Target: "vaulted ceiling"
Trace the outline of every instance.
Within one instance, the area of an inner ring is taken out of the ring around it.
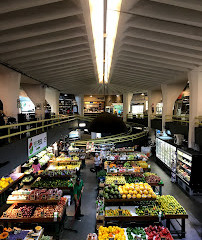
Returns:
[[[33,1],[21,0],[0,0],[0,61],[5,64],[22,72],[34,79],[67,93],[83,93],[88,94],[103,93],[103,86],[98,84],[96,61],[89,9],[88,0],[37,0]],[[169,83],[186,80],[188,71],[202,64],[202,0],[122,0],[122,4],[110,75],[109,83],[105,88],[105,93],[121,93],[127,91],[143,91],[155,88],[159,88],[161,83]]]

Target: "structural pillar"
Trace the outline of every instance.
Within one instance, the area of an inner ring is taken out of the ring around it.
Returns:
[[[133,93],[123,93],[123,121],[126,122],[127,122],[127,115],[130,111],[130,105],[133,95]]]
[[[20,87],[21,74],[17,72],[7,68],[3,66],[0,66],[0,100],[2,101],[3,105],[3,111],[5,115],[9,117],[13,117],[17,119],[17,115],[19,112],[18,103]]]
[[[75,96],[75,99],[77,103],[78,107],[78,114],[79,112],[80,116],[84,116],[84,95],[80,94],[80,95]]]
[[[149,90],[148,93],[148,126],[151,130],[151,115],[156,115],[156,108],[157,104],[161,101],[162,97],[162,94],[161,90]]]
[[[173,84],[161,84],[162,95],[163,103],[162,120],[162,131],[165,131],[166,116],[168,115],[173,116],[173,112],[174,104],[176,100],[180,94],[183,90],[187,83],[187,80],[181,82]]]
[[[48,102],[51,107],[51,112],[54,113],[56,114],[54,115],[59,115],[59,95],[60,95],[59,91],[50,87],[46,87],[45,92],[45,98],[47,102]]]
[[[195,140],[195,127],[196,117],[202,116],[202,96],[201,92],[202,86],[202,68],[200,71],[200,68],[196,68],[188,73],[189,85],[190,90],[189,109],[189,130],[188,143],[188,147],[191,148],[196,149]]]
[[[35,115],[37,119],[43,119],[45,115],[45,87],[41,84],[21,84],[21,85],[23,89],[34,104],[35,106]]]

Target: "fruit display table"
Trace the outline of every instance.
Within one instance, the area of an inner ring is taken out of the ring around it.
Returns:
[[[5,203],[6,197],[7,199],[6,192],[7,190],[13,186],[24,177],[24,173],[16,173],[14,174],[15,173],[11,174],[7,177],[11,177],[13,181],[8,184],[7,186],[0,191],[0,203],[1,205],[4,201]]]
[[[6,187],[0,191],[0,195],[6,191],[7,189],[11,187],[21,179],[24,177],[24,173],[15,173],[11,174],[7,177],[11,177],[13,181],[14,182],[12,182]]]
[[[51,225],[51,227],[55,228],[55,233],[57,238],[59,238],[59,234],[63,226],[66,214],[67,198],[62,197],[60,203],[53,205],[47,204],[34,206],[36,205],[30,205],[32,210],[32,214],[22,216],[24,215],[17,213],[14,218],[13,215],[15,210],[19,211],[16,209],[20,209],[21,204],[14,204],[10,207],[3,214],[0,218],[0,224],[6,225],[4,224],[6,224],[10,227],[16,224],[17,223],[23,225],[21,226],[28,224],[35,223],[39,224],[43,226]],[[26,204],[24,207],[21,208],[27,208]],[[42,212],[43,209],[43,214]]]

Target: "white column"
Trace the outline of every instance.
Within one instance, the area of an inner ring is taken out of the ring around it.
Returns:
[[[149,90],[148,93],[148,127],[151,128],[151,115],[156,115],[156,108],[157,104],[161,101],[162,97],[162,95],[161,90]]]
[[[202,92],[201,94],[202,86],[202,73],[199,67],[189,72],[188,76],[189,82],[190,91],[189,110],[189,129],[188,146],[191,148],[195,149],[195,124],[196,120],[195,118],[199,116],[202,116]]]
[[[79,112],[80,116],[84,116],[84,95],[80,94],[80,95],[75,96],[75,99],[77,103],[78,107],[78,114]]]
[[[17,119],[17,115],[19,112],[18,106],[17,105],[17,101],[19,97],[20,86],[21,74],[15,71],[9,69],[3,66],[0,66],[0,98],[3,104],[3,112],[4,112],[6,116],[13,117]]]
[[[51,107],[51,112],[57,114],[55,115],[59,115],[59,95],[60,95],[59,91],[50,87],[46,87],[45,92],[45,98],[47,102],[48,102]]]
[[[162,84],[161,86],[163,103],[162,120],[162,131],[165,131],[166,116],[169,115],[173,116],[173,112],[174,104],[180,94],[183,90],[186,85],[187,81],[186,79],[185,81],[173,84]]]
[[[45,87],[40,84],[21,84],[21,85],[23,89],[34,104],[35,106],[35,114],[36,118],[41,119],[43,119],[45,115],[45,107],[44,109],[45,103]]]
[[[127,115],[130,111],[130,105],[133,95],[133,93],[123,93],[123,121],[126,122],[127,120]]]

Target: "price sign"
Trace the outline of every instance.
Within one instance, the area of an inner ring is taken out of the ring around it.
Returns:
[[[17,217],[20,218],[22,217],[22,212],[20,211],[18,212],[17,213]]]
[[[7,217],[7,213],[5,212],[3,212],[3,217]]]
[[[114,183],[117,184],[118,184],[118,180],[115,180]]]
[[[119,216],[122,216],[123,214],[123,212],[120,208],[119,212]]]
[[[149,211],[147,210],[145,210],[144,213],[145,216],[148,216],[149,215]]]
[[[161,237],[161,240],[166,240],[166,237]]]
[[[135,183],[139,183],[139,180],[137,179],[135,179]]]
[[[114,240],[114,238],[109,238],[109,240]]]
[[[41,217],[44,218],[44,211],[41,211]]]
[[[137,236],[134,238],[137,240],[142,240],[142,238]]]

